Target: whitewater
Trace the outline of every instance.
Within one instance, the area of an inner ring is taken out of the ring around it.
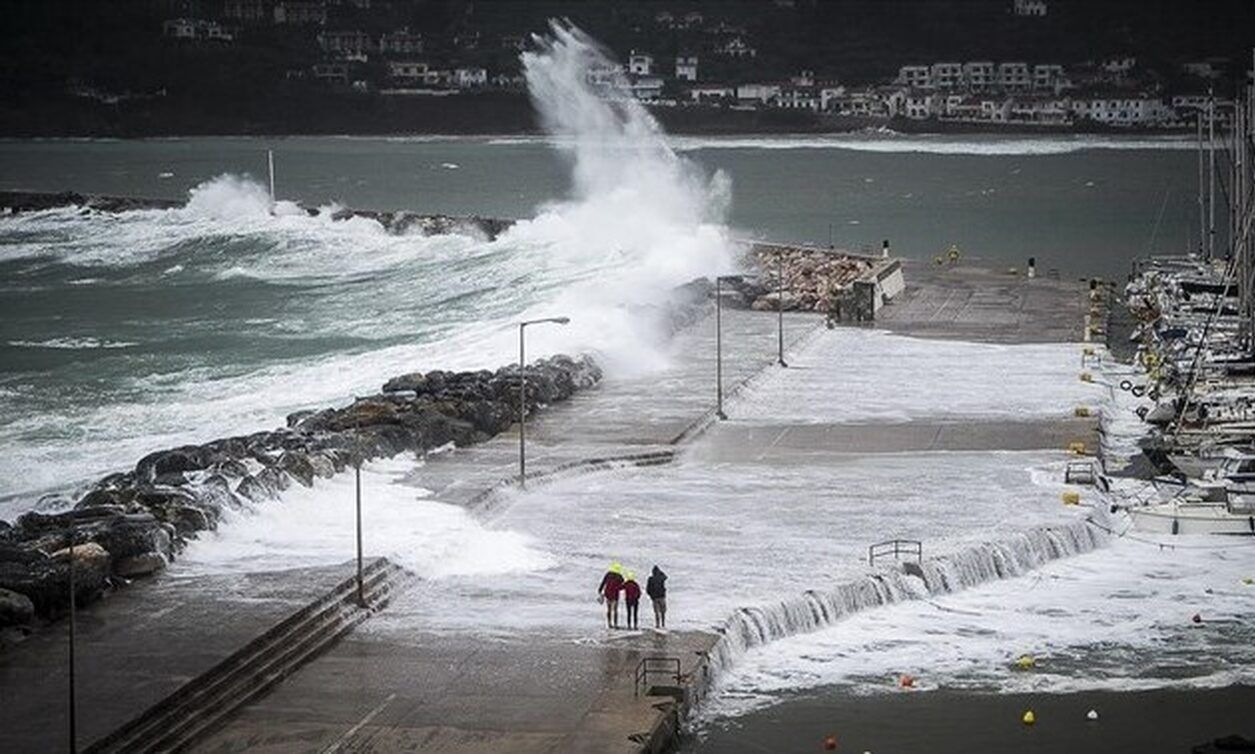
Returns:
[[[1148,200],[1128,165],[1183,151],[1169,140],[992,140],[869,137],[714,140],[669,138],[630,96],[608,106],[583,75],[605,61],[598,45],[574,28],[558,24],[522,62],[548,136],[470,145],[477,153],[449,153],[449,142],[397,140],[390,148],[414,151],[445,186],[526,202],[525,218],[498,237],[394,235],[367,218],[336,219],[338,188],[303,204],[326,205],[315,216],[271,200],[260,183],[236,172],[196,182],[183,208],[106,214],[69,208],[0,219],[0,445],[0,518],[68,505],[85,484],[156,449],[277,426],[294,410],[349,401],[406,370],[494,367],[514,360],[519,319],[569,315],[572,324],[529,331],[529,355],[593,351],[607,367],[607,380],[649,380],[670,366],[662,335],[641,325],[632,310],[662,300],[676,284],[732,271],[735,205],[746,196],[802,227],[867,221],[870,210],[842,204],[856,189],[893,216],[875,229],[901,222],[879,188],[889,182],[867,162],[819,181],[786,155],[821,164],[817,153],[926,156],[958,167],[958,188],[907,163],[910,201],[929,191],[943,198],[922,222],[935,243],[952,231],[938,221],[1001,228],[998,243],[1015,248],[1034,231],[992,204],[996,193],[1052,225],[1064,197],[1098,173],[1115,197],[1154,216],[1161,188]],[[362,630],[513,641],[609,642],[593,599],[596,579],[612,552],[640,574],[662,561],[674,575],[674,628],[726,632],[711,719],[722,719],[805,690],[840,688],[876,694],[899,672],[918,672],[925,687],[1059,690],[1082,684],[1207,684],[1249,680],[1243,617],[1251,615],[1246,552],[1141,550],[1090,525],[1103,505],[1062,506],[1063,451],[854,454],[824,464],[732,464],[710,459],[699,445],[662,470],[619,470],[512,495],[489,517],[443,501],[421,487],[424,459],[400,458],[367,464],[369,548],[414,571],[421,583]],[[808,355],[837,369],[772,373],[731,408],[731,423],[1048,420],[1103,401],[1103,387],[1078,382],[1076,345],[1001,346],[921,340],[875,331],[841,330],[814,340]],[[352,551],[352,476],[341,475],[227,519],[191,544],[171,569],[170,578],[342,563]],[[1219,657],[1214,664],[1145,669],[1147,658],[1182,639],[1177,618],[1203,590],[1220,591],[1218,619],[1236,627],[1180,646]],[[889,535],[927,540],[931,582],[868,573],[865,546]],[[498,150],[535,149],[561,164],[564,190],[535,198],[528,174],[512,174]],[[1014,182],[1043,183],[1033,169],[1061,165],[1043,203],[1014,195]],[[734,190],[729,172],[698,155],[739,156],[761,151]],[[1084,233],[1110,232],[1140,250],[1146,228],[1114,228],[1105,211]],[[1009,655],[1041,653],[1046,671],[1028,678],[1005,669]],[[406,174],[386,195],[408,206],[416,183]],[[477,161],[495,168],[488,179],[468,188]],[[796,207],[806,200],[824,205],[808,216]],[[148,174],[171,167],[144,162]]]

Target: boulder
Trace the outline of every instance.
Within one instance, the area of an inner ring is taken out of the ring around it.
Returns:
[[[166,525],[156,519],[152,514],[145,513],[126,516],[111,522],[105,530],[93,536],[94,540],[117,559],[132,558],[152,554],[157,554],[167,559],[173,554],[171,533]]]
[[[151,482],[161,475],[173,473],[202,470],[208,467],[217,460],[216,454],[200,446],[184,446],[179,448],[155,452],[141,459],[136,465],[135,474],[138,479]]]
[[[280,458],[279,467],[304,487],[312,487],[315,471],[307,455],[298,451],[288,451]]]
[[[30,598],[23,594],[6,589],[0,587],[0,628],[29,625],[33,621],[35,614],[35,607]]]
[[[157,552],[150,552],[134,556],[115,559],[113,563],[113,573],[120,577],[129,579],[151,575],[165,569],[168,560]]]
[[[409,391],[418,395],[423,393],[427,388],[426,379],[423,373],[419,372],[414,372],[406,374],[400,375],[389,380],[382,386],[383,393],[392,393]]]
[[[241,497],[253,502],[261,502],[277,497],[277,492],[269,487],[255,476],[244,476],[236,486],[235,493]]]

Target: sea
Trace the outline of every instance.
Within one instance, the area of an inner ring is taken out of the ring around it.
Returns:
[[[963,263],[1022,270],[1033,258],[1040,274],[1122,281],[1139,255],[1184,252],[1199,245],[1198,155],[1192,141],[1174,137],[849,134],[697,137],[669,135],[632,99],[610,102],[589,88],[585,71],[604,62],[595,46],[576,32],[555,27],[554,38],[522,61],[545,135],[0,140],[0,189],[185,199],[181,207],[108,213],[72,206],[0,218],[0,519],[68,506],[96,479],[158,449],[276,427],[293,411],[348,402],[402,371],[497,367],[514,359],[520,318],[569,315],[569,327],[539,328],[529,340],[530,356],[595,351],[611,379],[662,368],[658,344],[632,322],[633,307],[662,301],[677,284],[738,270],[737,240],[763,239],[878,253],[886,240],[894,255],[926,264],[957,246]],[[604,525],[623,516],[641,549],[665,544],[694,584],[717,597],[678,612],[678,627],[710,630],[749,604],[781,616],[771,637],[727,660],[700,725],[716,733],[790,700],[893,692],[899,672],[921,673],[921,686],[1002,692],[1250,684],[1251,549],[1165,549],[1124,540],[1084,555],[1096,542],[1039,533],[1005,553],[988,540],[1020,537],[1027,524],[1086,529],[1058,504],[1063,453],[887,454],[824,468],[764,469],[686,461],[654,475],[638,472],[561,484],[523,497],[491,523],[399,485],[414,459],[383,462],[365,472],[380,492],[372,508],[395,551],[438,598],[399,608],[373,628],[586,640],[600,627],[581,580],[619,536]],[[876,355],[846,385],[901,384],[894,406],[873,389],[800,395],[783,383],[760,389],[771,406],[836,419],[1018,416],[1068,408],[1097,386],[1074,380],[1074,346],[1017,347],[944,344],[861,331],[824,336],[825,359],[837,364],[853,350]],[[954,539],[957,574],[981,571],[981,552],[1035,573],[966,592],[906,595],[817,631],[793,631],[799,610],[777,598],[857,573],[831,570],[832,557],[861,568],[862,544],[894,520]],[[334,501],[348,496],[348,479],[333,479],[232,520],[188,548],[175,570],[212,572],[341,562],[347,544]],[[396,233],[342,207],[517,219],[502,235]],[[1013,660],[1022,652],[1047,653],[1046,673],[1016,674]],[[1190,633],[1189,611],[1217,611],[1218,630]],[[807,504],[823,489],[861,512]],[[936,371],[957,376],[949,398],[938,401]],[[962,383],[972,363],[988,368],[970,383]],[[274,154],[274,195],[269,189],[268,154]]]

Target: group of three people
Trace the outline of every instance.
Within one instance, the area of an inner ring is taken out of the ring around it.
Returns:
[[[621,594],[626,606],[627,629],[639,629],[638,614],[641,589],[633,572],[625,572],[617,561],[609,566],[598,587],[598,602],[604,602],[606,609],[607,627],[614,629],[619,628],[619,600]],[[666,574],[655,564],[647,581],[645,592],[650,598],[654,613],[655,629],[663,629],[666,625]]]

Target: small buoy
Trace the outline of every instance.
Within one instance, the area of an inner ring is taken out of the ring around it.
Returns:
[[[1066,505],[1079,505],[1080,501],[1080,493],[1076,491],[1066,491],[1061,494],[1062,503]]]
[[[1026,654],[1021,656],[1015,661],[1015,665],[1020,669],[1026,670],[1036,667],[1036,660],[1031,656]]]
[[[1092,721],[1097,720],[1099,716],[1096,710],[1090,709],[1086,715],[1087,720]]]
[[[837,749],[837,740],[835,736],[827,736],[823,741],[823,749],[831,751]]]
[[[1022,717],[1022,721],[1024,725],[1028,725],[1030,726],[1034,724],[1036,719],[1034,713],[1031,709],[1024,712]]]
[[[1195,613],[1191,619],[1194,624],[1200,624],[1204,621],[1200,613]]]
[[[908,674],[903,674],[899,680],[900,687],[905,688],[914,688],[916,682],[914,677]]]

